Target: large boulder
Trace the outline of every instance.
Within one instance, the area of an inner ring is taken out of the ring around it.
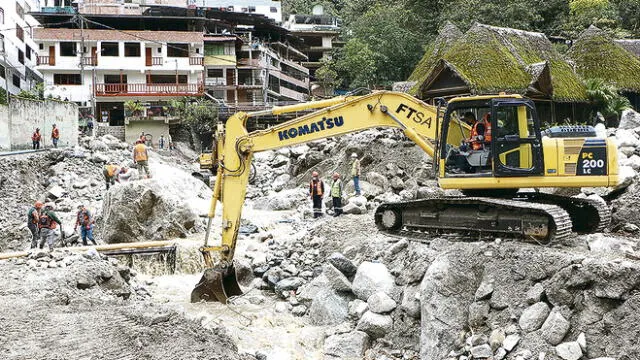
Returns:
[[[364,301],[368,300],[370,296],[379,291],[381,291],[391,295],[394,287],[394,279],[385,265],[381,263],[363,262],[358,268],[352,284],[352,291],[358,298]]]
[[[627,109],[622,112],[618,128],[623,129],[631,130],[640,127],[640,113],[637,112],[631,109]]]
[[[199,181],[186,172],[161,164],[152,164],[151,169],[156,176],[151,179],[129,182],[113,187],[106,193],[102,213],[103,222],[101,227],[104,242],[111,243],[134,242],[148,240],[158,240],[185,236],[203,224],[198,215],[206,213],[211,191],[203,182]]]
[[[349,312],[349,298],[345,295],[337,292],[331,289],[321,289],[315,296],[310,307],[309,313],[311,321],[314,325],[337,325],[348,319]]]
[[[323,353],[330,359],[361,359],[369,346],[370,341],[369,337],[365,332],[359,331],[353,331],[348,333],[333,335],[329,337],[325,340]]]
[[[364,332],[368,334],[372,339],[376,339],[384,336],[391,331],[393,325],[393,321],[391,316],[387,315],[377,314],[371,311],[367,311],[360,319],[356,327],[356,329]]]

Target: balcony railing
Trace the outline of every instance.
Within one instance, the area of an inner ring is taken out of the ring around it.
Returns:
[[[55,57],[45,56],[38,56],[37,59],[37,65],[51,65],[51,66],[55,65]]]
[[[83,57],[82,60],[82,64],[86,66],[96,66],[98,62],[97,60],[97,56],[92,56],[90,57]]]
[[[240,59],[236,62],[238,62],[238,65],[245,66],[252,66],[259,67],[260,65],[260,60],[258,59],[248,59],[244,58],[246,59]]]
[[[190,83],[186,84],[166,83],[112,83],[110,84],[100,83],[95,85],[95,90],[96,96],[126,96],[130,95],[141,96],[173,96],[202,95],[204,92],[204,88],[203,83]]]
[[[192,65],[203,65],[203,63],[204,57],[189,57],[189,64]]]
[[[163,62],[163,57],[152,57],[152,63],[151,61],[152,66],[161,65],[159,66],[163,65],[164,61]]]

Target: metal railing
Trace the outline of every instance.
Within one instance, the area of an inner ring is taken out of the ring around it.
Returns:
[[[92,66],[96,66],[98,62],[97,60],[97,56],[92,56],[88,57],[83,57],[82,60],[82,64],[85,65]]]
[[[108,96],[131,95],[144,95],[171,96],[177,94],[182,94],[199,95],[204,93],[204,88],[203,83],[186,83],[182,84],[170,83],[99,83],[95,85],[95,90],[96,96]]]
[[[45,56],[38,56],[37,59],[37,65],[55,65],[55,57]]]
[[[189,57],[189,64],[192,65],[203,65],[204,61],[204,57]]]

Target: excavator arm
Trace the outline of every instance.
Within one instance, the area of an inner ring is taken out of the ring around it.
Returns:
[[[205,245],[201,248],[207,269],[201,281],[192,292],[191,300],[196,302],[201,300],[226,302],[228,297],[241,294],[232,264],[249,177],[253,153],[306,143],[312,141],[378,127],[398,128],[428,154],[433,157],[436,153],[438,134],[441,128],[439,109],[403,93],[381,91],[359,97],[343,97],[317,102],[312,102],[253,113],[236,113],[228,119],[225,127],[217,130],[216,151],[219,164],[210,208]],[[266,130],[247,132],[246,123],[251,117],[269,114],[279,114],[317,108],[321,110],[288,121]],[[209,246],[209,230],[218,199],[223,205],[222,218],[222,238],[220,246]],[[451,133],[446,143],[458,145],[468,133],[468,126],[464,124],[466,131]],[[214,265],[212,251],[221,254],[218,263]]]

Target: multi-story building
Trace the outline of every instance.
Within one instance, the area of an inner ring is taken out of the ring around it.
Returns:
[[[204,36],[206,78],[205,82],[208,93],[213,97],[224,101],[228,106],[245,110],[276,103],[280,104],[304,101],[308,99],[309,85],[309,71],[298,63],[307,56],[285,43],[279,42],[267,43],[253,37],[252,32],[239,32],[237,37],[221,36]]]
[[[338,39],[340,26],[339,20],[335,17],[328,15],[324,15],[321,6],[315,6],[313,15],[290,15],[289,19],[282,25],[287,29],[295,36],[302,40],[301,51],[307,56],[307,60],[301,62],[301,65],[309,69],[311,78],[315,80],[315,71],[322,66],[323,61],[331,59],[333,48],[343,45]],[[312,82],[311,87],[315,94],[317,89],[320,94],[324,95],[324,90],[319,88],[319,84]]]
[[[99,125],[122,126],[127,122],[134,121],[139,122],[138,126],[127,124],[127,139],[132,138],[140,127],[150,127],[145,122],[154,120],[154,128],[160,119],[168,124],[170,117],[166,110],[166,99],[184,96],[200,96],[204,94],[203,71],[203,41],[201,32],[100,30],[94,29],[60,29],[46,28],[35,30],[34,37],[39,44],[38,67],[44,78],[45,88],[45,97],[53,97],[76,102],[87,111],[96,115]],[[144,110],[133,113],[124,105],[129,99],[144,105]]]
[[[31,0],[6,0],[0,2],[0,48],[0,88],[7,90],[12,94],[16,94],[23,90],[32,90],[36,84],[42,80],[42,76],[36,71],[37,46],[32,37],[34,29],[40,24],[28,13],[37,5]]]
[[[282,23],[282,17],[281,2],[278,0],[188,0],[189,5],[195,7],[202,9],[218,10],[224,12],[231,12],[262,15],[273,20],[277,23]]]

